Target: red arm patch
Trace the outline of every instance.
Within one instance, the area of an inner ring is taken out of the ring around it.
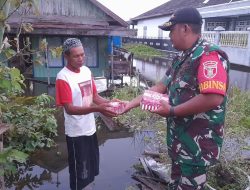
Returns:
[[[227,87],[227,73],[223,66],[222,61],[220,60],[217,52],[210,52],[209,55],[204,54],[202,55],[197,75],[199,84],[199,88],[201,93],[209,93],[225,95]]]
[[[66,81],[58,79],[57,81],[56,79],[56,105],[58,106],[62,106],[66,103],[72,103],[72,96],[71,89],[69,85]]]

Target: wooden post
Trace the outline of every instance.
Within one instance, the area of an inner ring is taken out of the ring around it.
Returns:
[[[4,147],[3,144],[3,135],[10,127],[8,124],[0,123],[0,152],[2,152]],[[1,190],[5,190],[5,187],[4,176],[0,176],[0,188]],[[1,171],[2,167],[0,164],[0,169]]]
[[[111,77],[112,85],[114,85],[114,58],[113,43],[113,36],[111,36]]]

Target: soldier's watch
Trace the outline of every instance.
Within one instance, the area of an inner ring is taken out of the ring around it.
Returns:
[[[169,112],[169,117],[171,117],[175,116],[174,108],[175,107],[171,106]]]

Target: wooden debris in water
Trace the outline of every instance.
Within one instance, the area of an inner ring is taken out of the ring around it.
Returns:
[[[146,185],[148,189],[153,190],[165,190],[166,188],[166,186],[160,183],[155,181],[152,179],[148,178],[146,179],[145,177],[137,175],[134,175],[133,178],[138,181],[145,185],[145,187]]]
[[[142,165],[145,172],[145,174],[135,174],[134,173],[133,178],[142,184],[142,188],[144,186],[148,187],[144,189],[157,190],[161,190],[166,189],[167,182],[165,180],[161,179],[161,177],[156,175],[152,169],[150,165],[148,160],[146,158],[142,157],[139,158],[139,159]]]
[[[143,154],[147,156],[155,157],[159,158],[160,157],[160,153],[158,152],[150,152],[152,151],[145,150]]]

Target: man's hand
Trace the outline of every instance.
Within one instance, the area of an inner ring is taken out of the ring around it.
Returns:
[[[133,103],[132,102],[124,101],[123,102],[123,107],[122,111],[118,114],[120,115],[125,113],[129,111],[133,108],[134,108]]]
[[[109,103],[111,102],[108,102],[104,103],[101,104],[97,105],[96,104],[98,111],[99,112],[108,117],[115,117],[117,116],[117,112],[115,111],[114,110],[112,104]]]

